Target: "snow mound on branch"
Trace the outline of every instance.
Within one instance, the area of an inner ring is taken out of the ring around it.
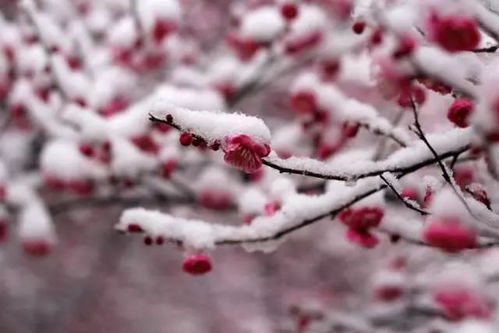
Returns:
[[[214,247],[215,239],[214,227],[211,225],[202,221],[184,219],[170,216],[157,211],[151,211],[141,208],[136,208],[125,211],[122,216],[119,223],[116,227],[117,230],[125,231],[128,229],[128,225],[133,224],[139,225],[143,231],[152,236],[163,236],[167,238],[182,241],[186,245],[198,249],[208,249]]]
[[[83,177],[98,178],[104,177],[106,173],[103,167],[96,162],[85,158],[79,151],[76,143],[63,140],[53,140],[45,145],[44,149],[41,154],[41,169],[48,174],[55,175],[59,178],[67,180],[78,179]]]
[[[270,131],[263,121],[259,118],[238,113],[226,113],[218,111],[196,111],[184,108],[177,107],[165,101],[158,101],[151,106],[151,114],[156,117],[161,119],[165,119],[167,115],[172,115],[174,123],[178,124],[184,131],[191,132],[202,137],[210,143],[218,140],[222,140],[226,137],[244,134],[249,136],[256,141],[260,143],[269,143],[271,138]]]
[[[112,145],[112,160],[111,169],[114,174],[118,175],[134,177],[139,175],[140,173],[154,170],[159,163],[157,159],[142,152],[134,145],[129,141],[119,137],[111,139]]]
[[[304,170],[324,176],[335,178],[350,179],[354,180],[360,176],[372,174],[378,175],[382,171],[390,171],[394,172],[415,165],[419,162],[432,159],[433,155],[422,141],[417,141],[406,148],[402,148],[391,155],[385,160],[377,162],[370,160],[350,160],[325,163],[314,159],[308,158],[291,157],[285,160],[279,158],[275,153],[271,153],[266,159],[267,161],[282,167],[298,170]],[[436,152],[440,154],[460,149],[465,147],[471,142],[473,132],[469,129],[453,129],[447,132],[429,135],[427,137]]]
[[[44,239],[50,244],[55,244],[56,238],[53,223],[51,218],[46,208],[39,202],[35,202],[27,205],[21,210],[19,218],[19,235],[23,240],[38,239]]]
[[[247,37],[258,42],[269,42],[276,38],[283,30],[285,26],[284,20],[276,7],[265,6],[251,12],[246,15],[242,21],[240,33],[243,37]]]
[[[322,30],[326,26],[327,20],[326,16],[323,10],[317,6],[309,5],[300,6],[300,13],[297,18],[292,22],[290,34],[294,37],[299,37],[311,33]]]

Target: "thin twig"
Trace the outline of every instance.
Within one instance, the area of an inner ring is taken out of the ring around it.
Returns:
[[[406,207],[419,213],[422,215],[428,215],[429,213],[425,211],[414,205],[400,194],[390,182],[382,175],[380,175],[380,177],[385,183],[393,192],[402,202]]]
[[[464,197],[463,197],[453,181],[451,174],[446,165],[444,164],[436,151],[428,141],[420,123],[419,118],[418,112],[416,104],[412,98],[410,98],[411,107],[413,112],[414,118],[414,125],[416,130],[415,132],[418,136],[424,143],[434,156],[436,161],[442,172],[442,176],[449,185],[453,191],[469,213],[472,216],[476,218],[475,215],[469,206]]]
[[[494,53],[499,49],[499,45],[488,46],[490,47],[479,48],[472,51],[472,52],[477,53]]]

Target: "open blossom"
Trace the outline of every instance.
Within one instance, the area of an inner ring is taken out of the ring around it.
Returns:
[[[457,218],[437,218],[428,222],[423,231],[423,238],[431,245],[440,248],[445,251],[450,252],[457,252],[461,250],[473,248],[476,246],[477,236],[475,231],[463,224]]]
[[[223,147],[225,162],[248,173],[252,173],[258,170],[262,164],[262,157],[267,156],[270,152],[270,147],[266,144],[261,144],[256,142],[250,137],[243,134],[232,136],[233,137],[226,137]]]
[[[448,110],[447,116],[449,120],[453,122],[457,126],[463,128],[469,126],[469,118],[473,110],[473,103],[471,100],[464,98],[457,98],[451,105]]]
[[[434,41],[447,51],[454,52],[472,50],[476,48],[480,41],[480,33],[476,22],[472,17],[466,16],[450,16],[440,17],[436,15],[433,15],[430,20],[430,35]]]
[[[338,217],[342,223],[348,226],[347,235],[347,239],[354,243],[358,244],[364,247],[369,248],[375,247],[379,243],[378,237],[371,233],[371,229],[379,226],[384,214],[383,210],[378,207],[363,207],[356,209],[348,209],[341,212]]]
[[[207,189],[202,191],[199,195],[199,199],[198,199],[200,203],[203,207],[215,210],[223,210],[227,209],[232,205],[233,201],[233,197],[231,193],[221,190],[211,189]]]
[[[447,317],[454,320],[460,320],[467,317],[482,318],[488,318],[491,316],[492,312],[490,305],[485,298],[478,292],[459,285],[451,285],[447,286],[440,286],[433,291],[433,297],[437,304],[442,307]]]

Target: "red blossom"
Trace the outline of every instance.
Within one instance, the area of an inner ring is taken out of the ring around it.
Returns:
[[[160,44],[164,39],[166,37],[173,31],[175,30],[175,24],[169,20],[167,19],[161,18],[157,18],[153,26],[152,33],[152,35],[153,39],[156,44]]]
[[[473,103],[471,100],[464,98],[457,98],[448,109],[447,118],[457,126],[463,128],[469,126],[469,122],[468,120],[473,111]]]
[[[431,245],[448,252],[455,252],[476,247],[477,237],[476,231],[464,225],[458,220],[454,218],[437,218],[428,222],[423,231],[423,239]]]
[[[466,51],[475,49],[478,45],[480,41],[480,33],[476,22],[472,17],[459,15],[439,17],[438,15],[432,15],[430,22],[430,35],[434,41],[447,51],[451,52]]]
[[[281,14],[285,19],[290,21],[296,18],[297,17],[299,12],[296,4],[291,2],[286,2],[281,5],[280,10]]]
[[[266,144],[256,143],[250,136],[243,134],[233,136],[231,137],[226,137],[222,148],[224,152],[224,158],[225,162],[248,173],[252,173],[260,169],[262,162],[262,157],[267,156],[270,152],[270,147]]]
[[[304,91],[300,91],[293,93],[290,97],[290,104],[292,108],[296,113],[301,114],[312,113],[316,111],[318,106],[315,93],[313,91],[305,90]]]
[[[433,291],[433,297],[437,304],[443,308],[446,316],[453,320],[460,320],[469,317],[480,318],[484,319],[489,318],[492,314],[492,310],[490,305],[485,298],[476,291],[471,290],[465,287],[457,285],[448,285],[446,286],[440,286]]]
[[[194,275],[200,275],[208,273],[212,270],[212,266],[210,258],[207,255],[201,254],[188,255],[184,260],[182,267],[184,272]]]
[[[225,191],[217,190],[213,190],[209,189],[211,190],[206,190],[202,191],[199,195],[199,202],[203,207],[215,210],[226,210],[231,206],[233,202],[233,198],[232,194]]]
[[[347,239],[353,243],[355,243],[366,248],[372,248],[376,246],[379,242],[379,241],[378,237],[367,231],[361,231],[351,228],[350,227],[347,231]]]

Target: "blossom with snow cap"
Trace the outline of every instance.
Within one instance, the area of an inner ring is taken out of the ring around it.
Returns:
[[[243,134],[238,135],[225,138],[222,148],[224,152],[224,158],[225,162],[248,173],[252,173],[260,169],[262,162],[262,157],[268,156],[270,152],[270,148],[269,145],[255,142],[250,136]]]

